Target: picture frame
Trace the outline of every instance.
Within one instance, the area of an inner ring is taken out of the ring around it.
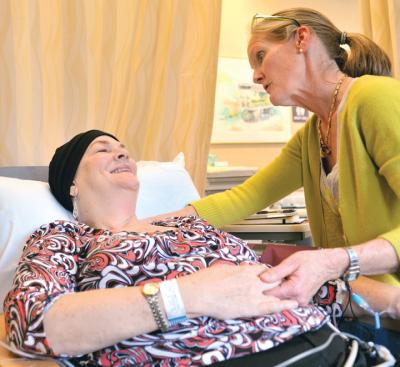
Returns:
[[[293,106],[292,107],[292,112],[293,122],[296,123],[305,123],[310,116],[310,112],[306,109],[301,107]]]
[[[272,105],[266,92],[262,86],[252,82],[253,72],[247,59],[231,58],[222,58],[218,59],[218,67],[213,130],[212,131],[211,143],[283,143],[288,141],[291,136],[292,111],[290,107],[280,107]]]

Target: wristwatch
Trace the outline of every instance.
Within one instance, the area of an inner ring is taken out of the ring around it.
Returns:
[[[160,287],[159,283],[146,283],[142,288],[142,293],[146,299],[149,305],[153,315],[155,321],[159,329],[164,332],[168,330],[168,324],[161,310],[159,301],[159,297]]]
[[[348,268],[343,275],[343,280],[346,281],[353,281],[357,279],[360,274],[360,269],[359,258],[356,252],[350,247],[344,248],[346,251],[349,257],[350,263]]]

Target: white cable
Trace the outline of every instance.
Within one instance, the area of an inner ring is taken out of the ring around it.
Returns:
[[[345,363],[343,367],[348,367],[353,366],[357,356],[359,348],[359,343],[366,343],[354,335],[342,332],[329,322],[327,325],[335,332],[330,335],[326,342],[319,346],[312,349],[299,354],[281,363],[274,366],[275,367],[285,367],[289,366],[294,363],[313,354],[317,353],[327,348],[331,343],[335,336],[338,336],[342,338],[347,341],[352,340],[351,352]],[[381,358],[385,361],[372,367],[389,367],[394,366],[396,361],[393,356],[387,348],[383,346],[374,344],[378,354],[380,358]]]
[[[359,345],[357,341],[356,340],[352,340],[351,349],[350,348],[350,353],[343,367],[353,367],[354,365],[355,360],[356,360],[359,348]]]
[[[396,361],[396,360],[388,349],[384,346],[378,344],[372,343],[374,346],[378,354],[378,356],[384,360],[385,361],[372,367],[387,367],[394,366]],[[355,335],[349,333],[343,332],[338,329],[333,325],[329,322],[326,324],[335,332],[340,334],[345,340],[354,339],[360,344],[365,343],[366,345],[366,342],[362,340],[358,337]]]
[[[378,352],[378,354],[383,360],[384,358],[384,362],[374,366],[375,367],[390,367],[395,365],[396,361],[396,360],[391,353],[386,347],[381,345],[377,345],[376,347]]]
[[[354,337],[351,344],[350,353],[348,357],[345,362],[345,363],[343,367],[352,367],[357,357],[358,352],[359,348],[359,344],[358,341],[362,342],[359,338],[355,337]],[[340,331],[336,326],[332,325],[332,323],[328,322],[328,327],[329,327],[335,332],[339,334],[344,340],[349,341],[350,341],[350,335],[347,334]]]
[[[340,336],[340,335],[336,333],[332,333],[329,337],[326,342],[319,346],[312,349],[299,354],[279,364],[274,366],[275,367],[283,367],[290,366],[290,364],[294,363],[313,354],[317,353],[327,348],[331,343],[335,336]]]
[[[349,337],[344,333],[337,328],[335,324],[334,326],[331,322],[328,322],[326,325],[331,328],[334,332],[340,335],[344,340],[349,341]]]

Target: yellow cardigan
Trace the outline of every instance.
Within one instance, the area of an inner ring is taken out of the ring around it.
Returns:
[[[342,246],[354,245],[379,237],[386,239],[392,244],[400,258],[400,82],[389,77],[364,76],[357,79],[350,88],[339,115],[340,130],[339,151],[339,210],[345,236]],[[199,215],[218,227],[245,218],[282,198],[300,187],[304,186],[307,211],[314,243],[317,246],[326,247],[327,243],[326,227],[324,221],[320,191],[320,162],[317,119],[314,114],[300,131],[296,133],[273,162],[240,185],[227,191],[209,196],[192,203]],[[377,278],[389,283],[400,286],[399,276],[385,275]]]

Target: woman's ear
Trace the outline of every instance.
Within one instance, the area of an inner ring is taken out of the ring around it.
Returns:
[[[75,197],[76,197],[78,193],[78,189],[74,181],[70,187],[70,196]]]
[[[308,48],[310,43],[311,35],[311,31],[309,27],[307,26],[301,26],[297,28],[295,35],[295,44],[298,51],[300,53],[306,52]]]

